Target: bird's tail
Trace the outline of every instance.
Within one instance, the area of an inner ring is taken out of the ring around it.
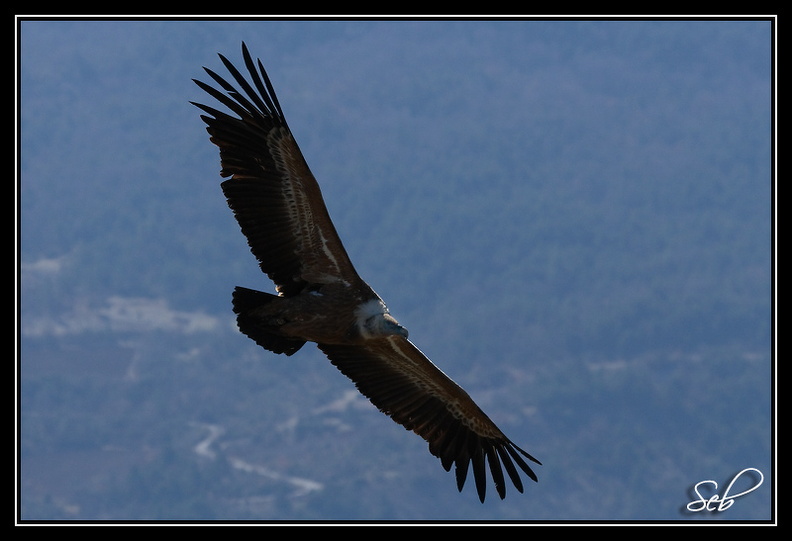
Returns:
[[[237,325],[241,332],[266,349],[278,354],[292,355],[305,344],[305,340],[295,340],[281,336],[275,328],[267,326],[261,317],[257,317],[255,311],[280,297],[275,295],[237,286],[234,290],[232,297],[233,310],[237,317]]]

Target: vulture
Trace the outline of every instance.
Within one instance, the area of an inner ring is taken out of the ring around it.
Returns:
[[[488,469],[501,500],[507,494],[504,471],[519,492],[523,492],[520,470],[535,482],[536,476],[526,460],[542,464],[508,438],[459,385],[442,372],[408,339],[408,331],[400,325],[374,290],[358,275],[334,227],[317,183],[291,132],[269,78],[260,60],[255,63],[243,42],[242,53],[249,80],[221,53],[220,59],[236,83],[236,87],[208,68],[203,68],[220,89],[195,79],[196,84],[233,114],[197,102],[211,142],[220,149],[222,190],[260,268],[274,284],[277,295],[237,286],[232,293],[232,306],[239,330],[262,347],[277,354],[293,355],[307,342],[313,342],[374,406],[405,428],[427,440],[430,453],[439,459],[446,472],[454,465],[457,488],[461,492],[470,468],[481,503],[485,500]]]

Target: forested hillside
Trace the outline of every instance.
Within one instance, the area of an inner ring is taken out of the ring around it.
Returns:
[[[771,25],[766,22],[176,22],[25,22],[21,23],[19,225],[21,518],[30,519],[476,520],[765,519],[770,517],[771,433]],[[200,66],[222,71],[217,51],[238,63],[242,39],[267,67],[293,132],[320,183],[330,212],[354,263],[430,358],[466,389],[513,440],[543,461],[538,483],[480,505],[471,486],[461,495],[421,440],[380,415],[314,347],[289,358],[271,355],[235,330],[229,299],[234,285],[270,290],[221,196],[218,156],[189,100],[209,102],[189,79],[206,78]],[[747,466],[762,470],[766,483],[722,513],[684,513],[692,485],[706,478],[724,484]]]

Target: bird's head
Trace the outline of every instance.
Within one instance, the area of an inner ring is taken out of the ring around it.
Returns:
[[[360,335],[364,338],[371,338],[396,335],[408,338],[408,331],[388,312],[387,308],[380,299],[374,299],[364,303],[356,310],[357,318],[357,329]]]
[[[408,339],[408,332],[406,328],[399,324],[397,320],[388,313],[381,315],[380,321],[375,324],[379,326],[379,331],[384,335],[398,335]]]

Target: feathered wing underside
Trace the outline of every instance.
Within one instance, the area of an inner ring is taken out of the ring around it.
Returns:
[[[359,390],[381,411],[403,426],[419,435],[428,442],[430,452],[441,460],[443,466],[448,472],[454,464],[458,490],[462,490],[470,464],[480,500],[484,501],[486,490],[486,472],[488,464],[499,498],[505,498],[504,469],[519,492],[524,490],[517,466],[536,482],[536,476],[523,457],[539,464],[537,460],[509,440],[463,390],[434,365],[421,351],[405,338],[393,336],[366,342],[356,346],[318,344],[320,348],[337,368],[354,382]]]
[[[230,178],[222,183],[224,193],[260,267],[274,282],[282,295],[289,296],[296,294],[311,282],[353,281],[357,276],[326,209],[319,187],[290,131],[269,79],[260,61],[256,65],[243,43],[243,57],[253,85],[224,57],[220,57],[241,91],[211,70],[204,68],[211,78],[221,87],[222,91],[195,79],[196,84],[231,111],[232,115],[202,104],[193,103],[209,115],[202,115],[212,142],[220,148],[221,176]]]

